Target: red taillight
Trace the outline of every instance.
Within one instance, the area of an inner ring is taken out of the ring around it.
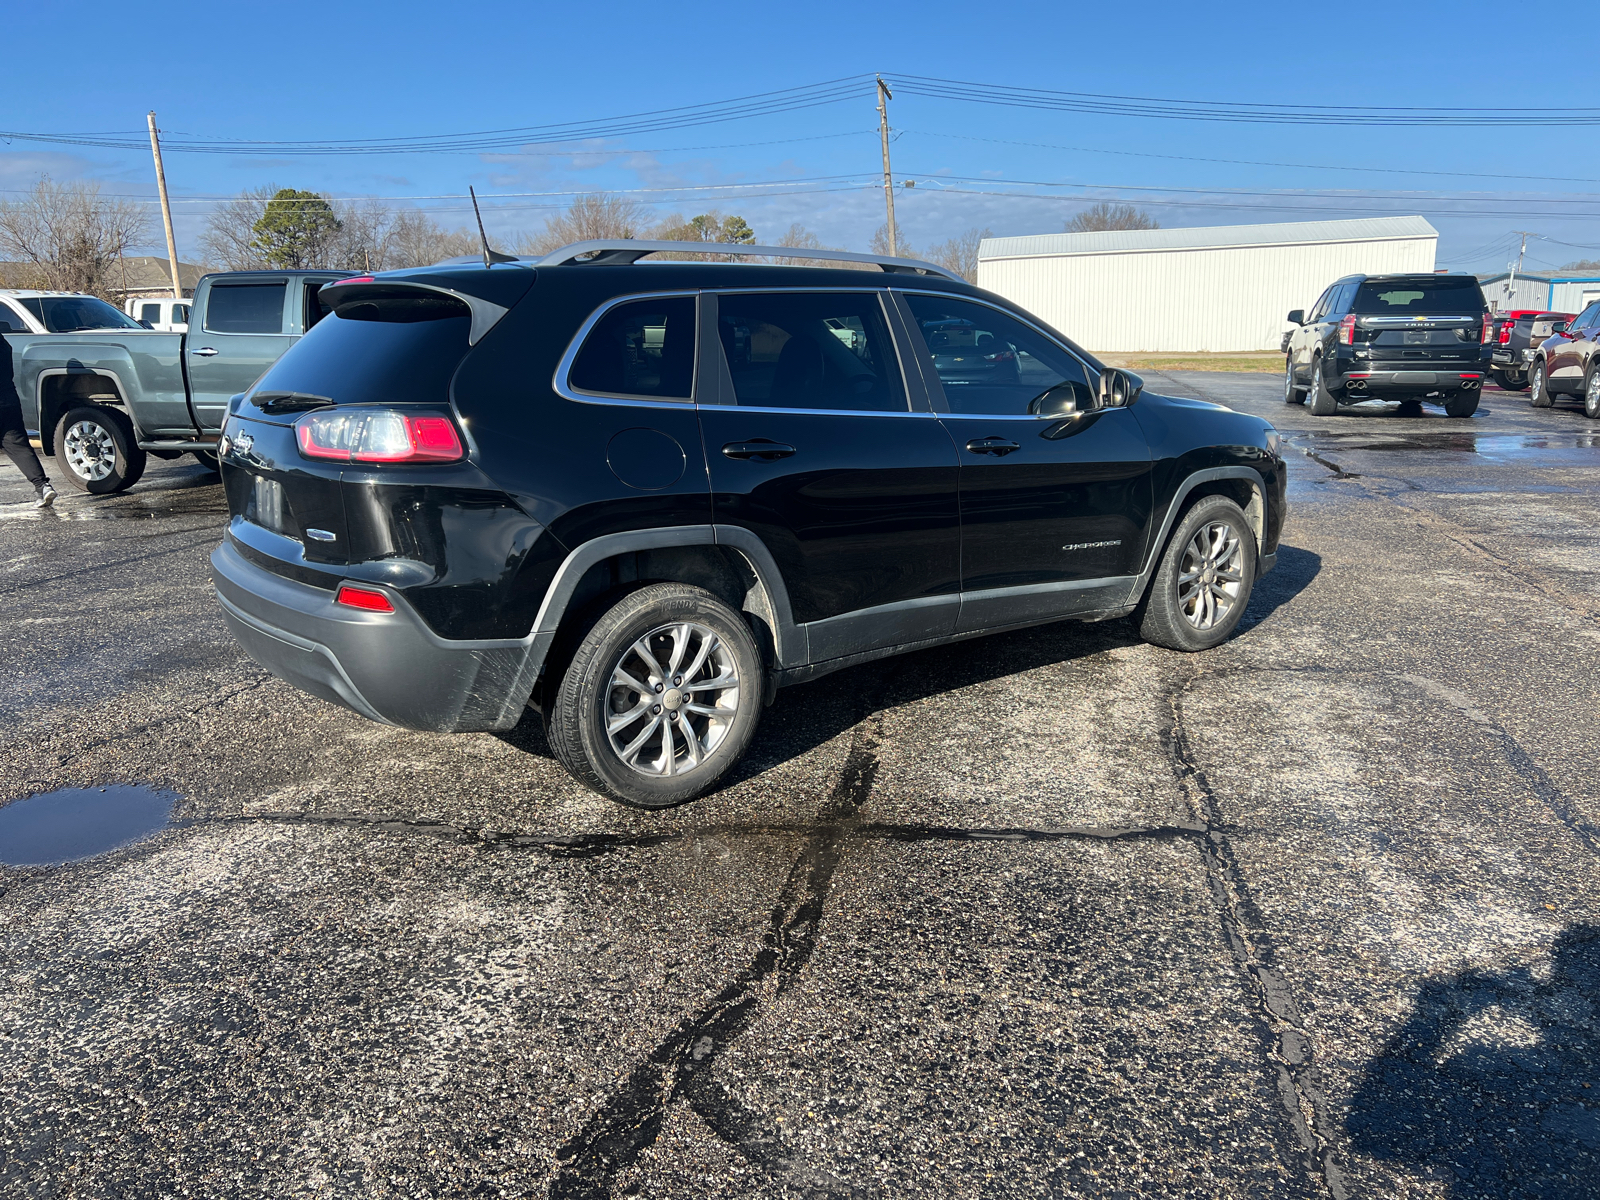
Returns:
[[[413,415],[389,410],[325,409],[305,415],[296,426],[300,452],[308,458],[347,462],[396,463],[422,463],[459,461],[466,454],[452,419],[438,415]]]
[[[1490,343],[1494,327],[1492,319],[1486,316],[1483,321],[1480,341],[1481,345]],[[1506,329],[1509,331],[1509,324]]]
[[[336,595],[336,603],[365,611],[389,613],[394,612],[394,606],[383,592],[372,589],[356,587],[346,584],[340,586]]]
[[[1349,345],[1353,344],[1356,314],[1348,314],[1340,322],[1338,338],[1340,344]]]
[[[1498,343],[1501,345],[1508,345],[1511,337],[1512,332],[1515,322],[1512,320],[1507,320],[1501,325],[1498,336]],[[1487,335],[1484,340],[1488,340]]]
[[[360,283],[371,283],[376,281],[372,275],[362,275],[364,276],[352,277],[336,281],[330,286],[341,286]]]

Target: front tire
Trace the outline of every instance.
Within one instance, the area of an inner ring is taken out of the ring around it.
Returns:
[[[54,456],[63,469],[61,473],[67,484],[79,491],[95,494],[110,494],[130,488],[143,474],[147,461],[146,452],[139,448],[131,421],[120,411],[100,406],[87,405],[70,409],[58,422],[51,443]]]
[[[707,591],[682,583],[659,583],[626,594],[595,619],[581,637],[545,711],[546,734],[555,756],[579,782],[599,793],[635,807],[657,810],[683,803],[710,791],[742,756],[759,720],[763,691],[762,660],[744,617]]]
[[[1318,358],[1313,361],[1313,371],[1310,395],[1310,411],[1315,415],[1323,416],[1336,415],[1338,400],[1335,394],[1327,388],[1324,376],[1322,360]]]
[[[1294,378],[1293,361],[1292,356],[1286,356],[1285,367],[1285,394],[1284,399],[1286,404],[1304,404],[1306,397],[1305,390],[1296,386]]]
[[[1600,362],[1590,364],[1585,377],[1583,399],[1584,411],[1587,417],[1594,419],[1600,419]]]
[[[1217,646],[1232,634],[1248,605],[1257,569],[1257,550],[1254,531],[1240,507],[1225,496],[1207,496],[1198,501],[1186,514],[1169,541],[1137,617],[1142,639],[1176,651],[1196,652]]]
[[[1552,408],[1553,400],[1549,391],[1546,364],[1541,360],[1535,362],[1530,375],[1530,390],[1529,401],[1532,408]]]

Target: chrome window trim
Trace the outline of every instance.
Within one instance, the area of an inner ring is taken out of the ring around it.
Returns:
[[[644,300],[688,298],[694,301],[703,289],[674,289],[621,295],[607,300],[593,311],[574,335],[558,363],[552,379],[552,389],[562,398],[579,403],[644,407],[694,408],[701,380],[701,368],[697,334],[695,338],[695,363],[691,380],[691,395],[685,398],[643,396],[636,394],[592,392],[576,388],[569,380],[570,371],[587,337],[597,323],[612,309],[621,304]]]
[[[909,288],[890,285],[889,289],[904,295],[926,295],[962,301],[989,308],[1028,327],[1080,364],[1091,387],[1100,374],[1069,347],[1062,344],[1054,335],[1031,320],[1001,306],[978,297],[924,288]],[[1042,417],[1032,414],[1021,414],[1013,416],[1000,416],[995,419],[1018,419],[1033,420],[1061,418]],[[950,412],[941,415],[978,418],[995,416],[994,414]],[[950,397],[936,371],[933,377],[938,380],[940,393],[948,409]],[[931,352],[924,340],[922,348],[931,361]],[[913,331],[920,335],[920,329],[914,327]],[[1099,408],[1091,411],[1107,411]]]
[[[731,405],[704,405],[696,407],[730,412],[792,415],[819,415],[903,418],[907,417],[935,419],[942,414],[908,411],[843,409],[825,408],[786,408]]]

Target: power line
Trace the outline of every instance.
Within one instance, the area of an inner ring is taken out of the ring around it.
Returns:
[[[1233,123],[1323,125],[1470,127],[1506,127],[1600,125],[1600,108],[1511,108],[1346,106],[1191,100],[1060,91],[897,74],[891,80],[908,94],[993,105],[1135,117]]]

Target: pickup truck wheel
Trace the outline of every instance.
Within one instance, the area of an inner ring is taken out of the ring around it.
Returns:
[[[1470,417],[1477,411],[1480,395],[1476,390],[1456,392],[1447,395],[1444,399],[1444,407],[1447,417],[1462,418]]]
[[[1507,390],[1518,391],[1528,389],[1529,382],[1525,372],[1521,370],[1512,368],[1495,372],[1495,377],[1500,386]]]
[[[1257,550],[1254,532],[1242,509],[1225,496],[1207,496],[1198,501],[1187,513],[1171,537],[1140,609],[1135,614],[1143,640],[1174,650],[1194,652],[1217,646],[1233,632],[1248,605],[1257,569]]]
[[[1301,404],[1305,402],[1306,394],[1304,389],[1297,386],[1294,380],[1293,363],[1292,357],[1286,355],[1285,368],[1285,394],[1284,399],[1286,404]]]
[[[1547,408],[1552,407],[1552,398],[1548,388],[1548,381],[1546,371],[1546,364],[1541,360],[1536,361],[1530,373],[1530,391],[1529,400],[1531,407],[1540,408]]]
[[[712,789],[745,752],[760,716],[763,678],[761,657],[744,618],[706,590],[680,583],[660,583],[627,594],[596,618],[582,635],[545,711],[546,734],[555,756],[577,780],[597,792],[638,808],[657,809],[684,803]]]
[[[1600,419],[1600,363],[1592,363],[1589,367],[1585,378],[1583,400],[1585,415],[1592,419]]]
[[[96,406],[83,406],[69,410],[58,422],[52,441],[53,451],[66,482],[75,489],[92,494],[108,494],[122,491],[136,483],[145,470],[147,459],[145,451],[139,448],[130,419],[118,410]]]
[[[1313,371],[1310,395],[1310,411],[1315,415],[1324,416],[1337,414],[1338,397],[1326,387],[1321,358],[1313,360]]]

